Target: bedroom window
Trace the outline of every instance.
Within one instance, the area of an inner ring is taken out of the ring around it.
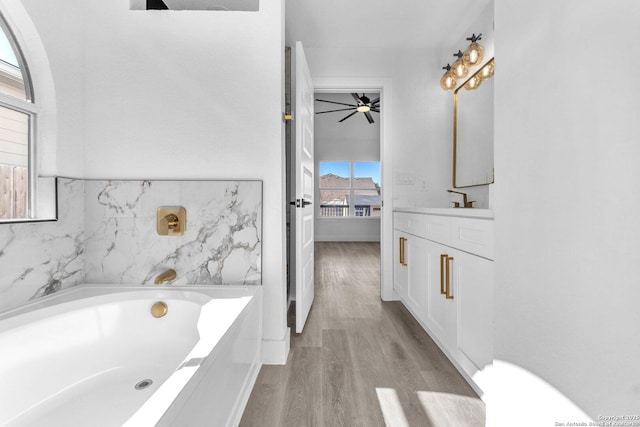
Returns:
[[[319,162],[319,217],[380,217],[381,207],[380,168],[380,162]]]
[[[30,219],[34,210],[35,186],[34,126],[36,119],[36,110],[30,77],[22,53],[4,19],[0,15],[0,220],[21,220]]]

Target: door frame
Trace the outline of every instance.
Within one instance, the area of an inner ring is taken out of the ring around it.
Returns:
[[[380,294],[383,301],[400,300],[393,287],[393,183],[391,135],[392,125],[391,103],[392,97],[392,79],[388,78],[333,77],[313,77],[316,92],[334,93],[367,92],[379,92],[381,100],[380,125],[380,149],[382,197],[383,203],[381,221],[381,275]]]

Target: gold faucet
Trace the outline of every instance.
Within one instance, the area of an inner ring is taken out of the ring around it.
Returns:
[[[467,194],[465,193],[452,190],[447,190],[447,192],[452,193],[463,195],[463,206],[460,206],[460,202],[453,202],[455,208],[459,208],[461,207],[468,208],[472,208],[475,201],[468,201],[467,198]]]
[[[173,269],[169,269],[164,272],[156,277],[154,283],[155,284],[162,284],[162,283],[176,279],[177,275],[176,271]]]

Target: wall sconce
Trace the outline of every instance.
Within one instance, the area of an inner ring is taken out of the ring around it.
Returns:
[[[468,73],[468,68],[465,64],[462,58],[464,54],[460,50],[454,54],[458,59],[453,63],[451,67],[453,74],[457,78],[464,78]]]
[[[443,90],[450,90],[454,89],[457,83],[456,79],[453,75],[451,71],[451,66],[448,64],[445,66],[441,68],[446,70],[446,71],[443,75],[440,81],[440,84]]]
[[[482,35],[481,33],[476,36],[474,32],[472,36],[466,39],[471,42],[464,53],[460,50],[456,53],[452,55],[458,58],[452,65],[447,64],[444,68],[446,71],[439,81],[443,90],[451,90],[455,89],[458,80],[465,78],[469,72],[470,68],[481,64],[484,57],[484,47],[478,43]],[[495,69],[494,59],[492,58],[479,70],[474,73],[468,80],[463,83],[466,90],[474,90],[478,88],[483,81],[492,77]]]
[[[473,35],[465,40],[471,41],[470,45],[468,46],[463,55],[463,59],[464,63],[468,66],[474,66],[478,64],[482,61],[484,54],[484,47],[476,41],[481,40],[482,33],[476,36],[475,33]]]

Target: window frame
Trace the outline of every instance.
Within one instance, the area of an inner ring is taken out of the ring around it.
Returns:
[[[36,217],[37,209],[37,145],[36,141],[37,117],[39,113],[39,108],[35,99],[31,74],[22,49],[17,42],[15,34],[12,30],[3,14],[0,12],[0,28],[4,33],[15,55],[23,81],[25,92],[25,99],[20,99],[0,92],[0,106],[24,114],[28,117],[28,124],[27,165],[28,169],[27,174],[28,179],[27,188],[28,193],[27,202],[26,213],[25,217],[17,217],[0,219],[0,223],[15,223],[39,221],[43,220]],[[13,65],[7,63],[9,67]]]
[[[355,203],[349,203],[349,215],[345,216],[325,216],[321,215],[322,210],[321,197],[321,193],[323,190],[334,191],[344,191],[349,193],[349,200],[355,201],[355,192],[358,190],[367,190],[365,189],[359,189],[354,187],[355,179],[354,172],[356,163],[377,163],[380,170],[381,168],[381,161],[366,161],[359,160],[355,161],[339,160],[333,161],[318,161],[318,195],[316,217],[321,220],[375,220],[380,219],[380,216],[375,216],[371,215],[365,216],[356,216],[356,207]],[[349,179],[349,187],[345,188],[321,187],[320,182],[321,182],[320,167],[320,163],[348,163],[350,172]],[[380,189],[383,187],[378,183]]]

